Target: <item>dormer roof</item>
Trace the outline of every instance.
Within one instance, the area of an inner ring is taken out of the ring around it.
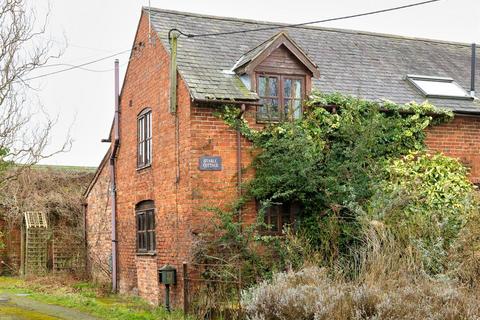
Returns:
[[[233,71],[239,74],[251,73],[255,68],[259,64],[273,52],[281,46],[285,46],[305,67],[309,71],[311,76],[318,78],[321,76],[317,66],[314,61],[310,59],[306,53],[300,48],[286,32],[280,32],[247,52],[234,64]]]

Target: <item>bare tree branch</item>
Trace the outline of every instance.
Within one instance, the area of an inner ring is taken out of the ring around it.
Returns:
[[[0,187],[7,181],[13,179],[12,172],[18,173],[43,159],[50,157],[60,152],[68,151],[72,145],[69,133],[57,150],[49,153],[44,152],[50,141],[50,135],[59,118],[51,118],[44,110],[40,104],[33,101],[29,95],[33,88],[23,80],[33,71],[47,64],[51,59],[58,58],[63,53],[63,49],[54,49],[53,40],[46,40],[45,36],[49,19],[50,7],[40,22],[36,12],[27,6],[27,0],[0,0]],[[8,164],[17,164],[17,170],[8,170],[9,174],[4,170]]]

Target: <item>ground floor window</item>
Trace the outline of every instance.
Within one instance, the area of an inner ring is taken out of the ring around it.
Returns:
[[[285,227],[289,226],[293,227],[294,225],[295,219],[299,211],[299,206],[295,204],[291,203],[286,203],[279,205],[273,205],[266,209],[264,215],[264,221],[265,225],[263,232],[269,234],[279,235],[283,233]]]
[[[137,250],[138,253],[151,253],[155,252],[156,247],[155,228],[155,211],[154,202],[150,200],[146,200],[148,201],[143,201],[137,204],[135,212],[136,214],[136,230],[137,238],[136,236]]]

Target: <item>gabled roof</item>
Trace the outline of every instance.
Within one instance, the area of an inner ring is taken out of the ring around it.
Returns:
[[[413,74],[438,77],[450,77],[466,90],[470,88],[470,72],[471,50],[469,44],[412,38],[347,30],[315,27],[297,27],[218,36],[192,38],[180,37],[178,43],[177,63],[179,71],[186,83],[193,99],[218,99],[257,100],[257,95],[247,89],[237,74],[231,72],[233,66],[239,61],[251,59],[245,55],[254,56],[257,49],[261,52],[260,44],[268,45],[268,41],[281,31],[288,31],[289,36],[318,67],[322,77],[312,79],[312,87],[326,93],[339,92],[377,101],[386,99],[399,103],[405,103],[413,101],[423,102],[426,98],[406,80],[406,74]],[[284,26],[284,24],[211,16],[164,10],[151,8],[151,23],[165,48],[169,51],[168,31],[173,28],[192,34],[245,30],[268,26]],[[479,100],[433,99],[428,100],[437,106],[450,108],[459,113],[480,113]],[[476,87],[480,89],[480,68],[477,68]],[[150,11],[144,7],[144,15]],[[480,50],[477,50],[477,58],[480,58]]]
[[[100,165],[97,167],[94,175],[92,179],[86,189],[83,195],[84,200],[86,200],[97,181],[109,159],[111,154],[112,148],[108,148],[104,156],[101,161]],[[109,131],[108,140],[112,141],[113,132],[115,121],[116,120],[113,120]]]
[[[312,76],[317,78],[321,76],[316,65],[300,47],[284,32],[280,32],[258,46],[249,51],[240,58],[236,63],[233,70],[241,74],[250,72],[276,49],[283,45],[311,72]]]

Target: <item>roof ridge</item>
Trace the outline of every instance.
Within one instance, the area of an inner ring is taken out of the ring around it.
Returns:
[[[399,35],[358,30],[313,26],[304,25],[306,26],[302,26],[290,27],[297,29],[307,29],[320,30],[328,32],[332,32],[363,35],[387,38],[403,40],[417,41],[460,46],[471,46],[471,43],[434,39]],[[172,14],[195,17],[215,20],[228,21],[234,21],[253,24],[259,24],[283,27],[290,25],[291,24],[286,23],[267,21],[258,20],[242,18],[221,16],[188,12],[144,6],[143,7],[144,10],[149,10]],[[476,46],[480,48],[480,45]]]

